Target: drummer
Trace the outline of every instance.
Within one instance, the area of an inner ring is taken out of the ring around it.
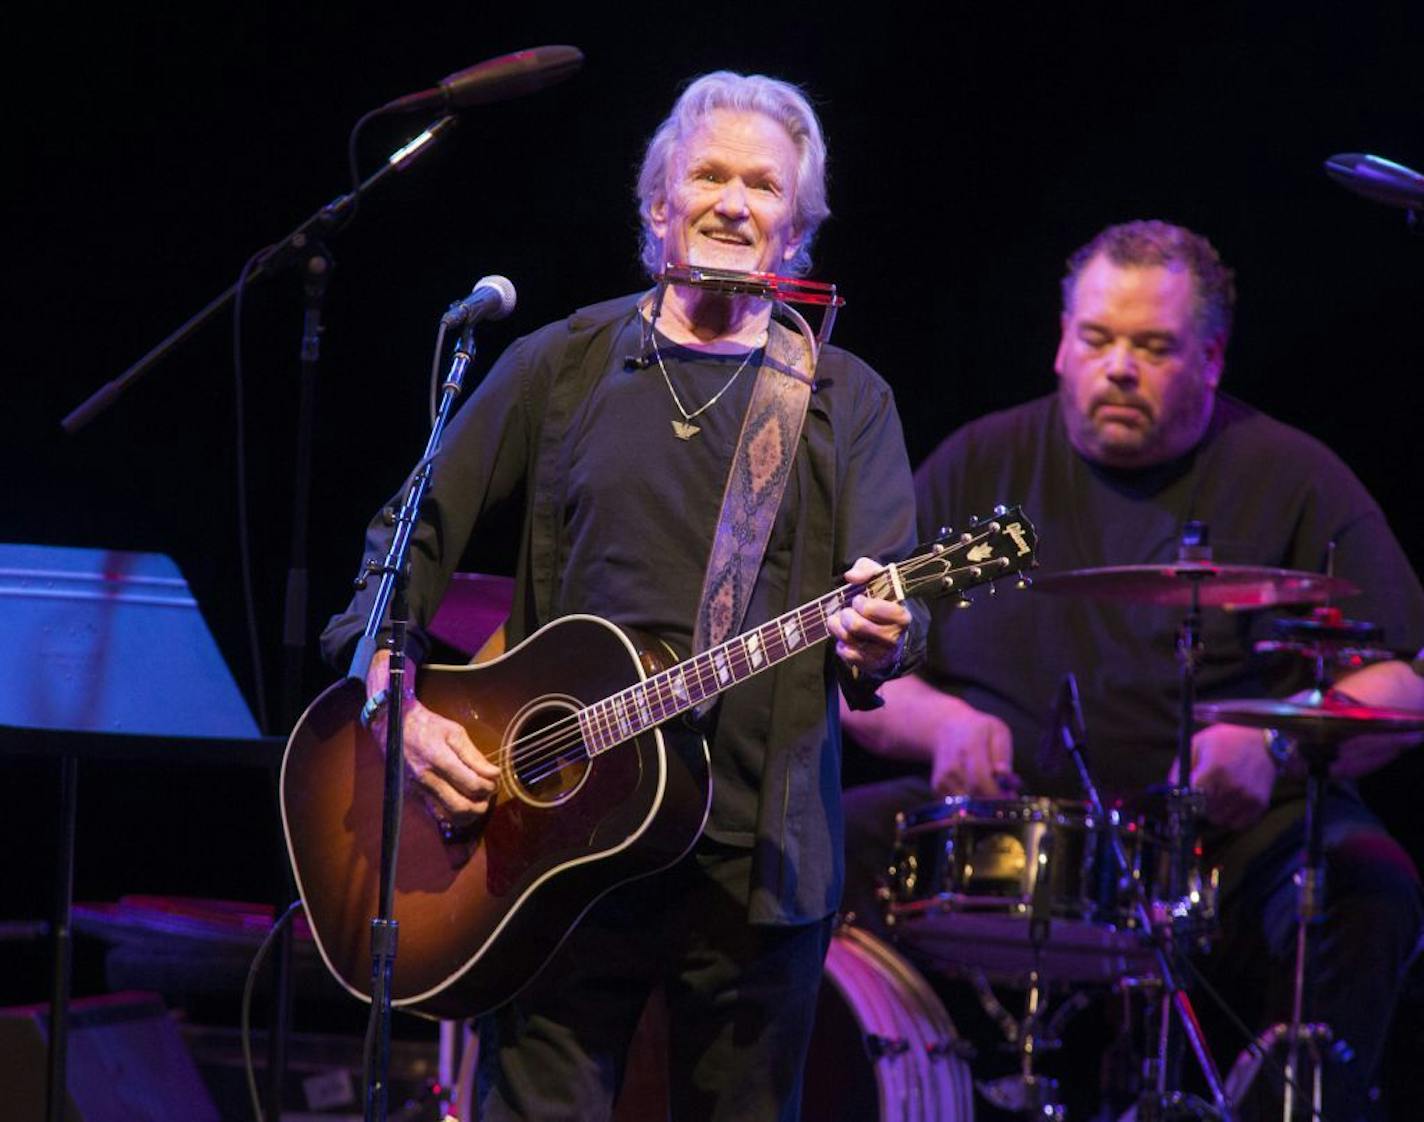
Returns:
[[[1363,590],[1346,604],[1350,618],[1382,622],[1390,646],[1412,652],[1424,644],[1424,591],[1376,503],[1346,466],[1322,443],[1219,391],[1234,305],[1234,276],[1205,237],[1158,220],[1108,227],[1070,257],[1063,283],[1055,393],[972,422],[945,439],[915,474],[922,536],[1002,502],[1021,502],[1037,526],[1044,571],[1176,561],[1188,523],[1202,523],[1215,563],[1323,572],[1333,553],[1333,572]],[[1134,797],[1169,779],[1177,749],[1181,694],[1176,645],[1183,609],[1100,596],[1049,596],[1032,590],[999,595],[994,604],[963,611],[936,605],[927,668],[885,686],[883,709],[842,714],[855,740],[877,755],[924,765],[920,774],[847,791],[849,877],[846,908],[875,923],[874,881],[892,847],[894,813],[943,795],[1082,797],[1075,771],[1048,736],[1052,702],[1065,673],[1075,673],[1085,710],[1089,764],[1105,796]],[[1191,783],[1205,794],[1209,861],[1221,865],[1223,926],[1209,967],[1256,1028],[1287,1019],[1295,905],[1291,873],[1302,845],[1303,783],[1287,739],[1252,728],[1216,724],[1193,736]],[[1344,1077],[1328,1080],[1327,1118],[1357,1118],[1385,1036],[1401,970],[1418,942],[1423,913],[1414,865],[1345,781],[1331,790],[1327,806],[1328,908],[1313,1018],[1327,1020],[1359,1057]],[[1253,655],[1254,641],[1270,636],[1268,613],[1232,613],[1205,609],[1196,689],[1200,698],[1285,697],[1309,685],[1310,664],[1296,655]],[[1367,704],[1424,709],[1424,680],[1397,659],[1339,676],[1335,690]],[[1401,748],[1397,739],[1345,751],[1336,769],[1343,779],[1381,765]],[[1241,1040],[1212,1040],[1223,1064],[1236,1056]]]

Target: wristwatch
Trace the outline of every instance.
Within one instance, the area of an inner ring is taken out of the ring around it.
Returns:
[[[1290,760],[1295,748],[1294,742],[1278,729],[1263,728],[1264,747],[1272,762],[1278,776],[1285,770]]]

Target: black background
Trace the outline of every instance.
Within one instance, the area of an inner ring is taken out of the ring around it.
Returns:
[[[1089,7],[1080,4],[808,6],[591,7],[548,17],[515,6],[187,5],[167,13],[58,5],[28,30],[9,33],[4,450],[7,484],[1,540],[167,552],[181,565],[244,692],[254,697],[237,555],[231,314],[220,315],[78,436],[63,436],[58,420],[234,281],[244,260],[348,188],[346,134],[364,111],[484,58],[543,43],[574,43],[588,56],[579,76],[539,95],[466,113],[456,133],[408,173],[391,178],[338,237],[321,365],[311,537],[310,633],[347,598],[365,521],[413,463],[424,443],[431,348],[439,313],[485,273],[506,273],[520,291],[516,315],[481,331],[480,371],[510,339],[585,303],[641,287],[633,181],[643,145],[689,76],[720,67],[776,74],[805,85],[821,113],[831,153],[831,219],[821,230],[813,276],[835,281],[848,299],[834,337],[872,363],[895,388],[914,462],[958,423],[1049,390],[1062,259],[1105,223],[1162,216],[1206,233],[1238,272],[1239,314],[1224,387],[1336,447],[1382,504],[1411,558],[1424,558],[1418,447],[1424,242],[1407,234],[1403,212],[1358,199],[1327,180],[1320,165],[1333,152],[1365,151],[1424,167],[1424,7],[1321,3]],[[80,896],[144,890],[259,896],[270,888],[276,825],[259,779],[105,765],[82,783]],[[257,617],[270,704],[277,710],[282,587],[289,556],[301,292],[290,275],[249,291],[243,333]],[[29,884],[50,850],[48,770],[9,763],[6,803],[26,827],[6,858]],[[368,130],[360,154],[367,174],[421,122],[391,121]],[[476,545],[466,567],[508,572],[512,543],[503,533]],[[313,694],[330,676],[311,656],[304,689]],[[24,912],[44,899],[38,888],[6,905]],[[159,803],[172,809],[163,830],[152,822]]]

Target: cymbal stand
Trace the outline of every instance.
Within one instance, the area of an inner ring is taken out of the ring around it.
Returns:
[[[1213,1117],[1223,1122],[1230,1122],[1232,1112],[1219,1071],[1208,1048],[1188,994],[1179,982],[1174,966],[1176,934],[1173,923],[1153,924],[1142,881],[1128,873],[1131,867],[1113,816],[1108,814],[1086,760],[1086,733],[1074,675],[1068,674],[1060,690],[1057,721],[1059,738],[1072,758],[1093,816],[1102,824],[1122,879],[1120,884],[1131,892],[1132,915],[1144,937],[1152,944],[1160,974],[1162,990],[1157,1057],[1147,1060],[1143,1088],[1137,1107],[1136,1122],[1162,1122],[1170,1107],[1184,1107],[1200,1117]],[[1174,1012],[1201,1071],[1213,1104],[1191,1102],[1175,1088],[1179,1081],[1176,1065],[1169,1062],[1174,1040],[1171,1030]],[[1197,795],[1181,783],[1169,793],[1169,822],[1173,813],[1184,823],[1187,814],[1196,814]],[[1191,896],[1177,834],[1170,836],[1173,892],[1182,885],[1177,901],[1185,901]],[[1184,918],[1185,908],[1173,907],[1174,919]],[[1184,644],[1192,636],[1184,634]]]
[[[1291,1017],[1286,1034],[1287,1046],[1282,1115],[1284,1122],[1291,1122],[1294,1114],[1294,1094],[1302,1041],[1306,1040],[1314,1050],[1316,1044],[1330,1044],[1333,1038],[1329,1025],[1304,1023],[1308,993],[1307,978],[1313,950],[1313,931],[1324,920],[1325,880],[1324,836],[1324,796],[1331,766],[1338,755],[1338,745],[1334,742],[1302,739],[1297,744],[1297,752],[1308,767],[1305,816],[1306,860],[1296,875],[1297,893],[1296,956],[1293,975]]]
[[[1348,1042],[1335,1042],[1332,1027],[1323,1023],[1306,1023],[1309,973],[1313,952],[1313,931],[1324,919],[1325,882],[1324,833],[1324,799],[1331,767],[1338,756],[1338,743],[1327,735],[1298,738],[1294,749],[1307,766],[1305,813],[1306,856],[1295,876],[1297,891],[1297,923],[1289,1024],[1276,1024],[1259,1037],[1255,1047],[1264,1050],[1284,1039],[1286,1047],[1282,1101],[1283,1122],[1292,1122],[1296,1107],[1297,1082],[1302,1044],[1309,1050],[1313,1069],[1313,1105],[1307,1117],[1318,1117],[1321,1103],[1321,1055],[1349,1054]],[[1310,657],[1314,674],[1313,702],[1319,703],[1333,686],[1333,669],[1344,655],[1354,665],[1377,660],[1379,651],[1348,646],[1378,639],[1382,631],[1376,626],[1342,619],[1338,610],[1328,607],[1316,610],[1309,619],[1282,622],[1276,629],[1285,637],[1279,648]]]

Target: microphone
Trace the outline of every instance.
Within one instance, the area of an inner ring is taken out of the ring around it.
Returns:
[[[513,284],[505,277],[497,274],[480,278],[469,296],[452,304],[440,321],[445,328],[462,328],[484,320],[495,320],[503,318],[512,312],[516,304],[516,294]]]
[[[1373,201],[1410,210],[1424,209],[1424,175],[1386,159],[1374,155],[1357,153],[1344,153],[1331,156],[1324,164],[1325,171],[1335,181],[1353,192]]]
[[[1083,750],[1086,745],[1086,726],[1083,716],[1076,677],[1071,671],[1064,675],[1055,694],[1048,726],[1039,742],[1038,763],[1041,770],[1050,774],[1059,772],[1065,758]]]
[[[378,113],[398,113],[431,111],[449,112],[526,95],[562,81],[580,68],[584,57],[580,49],[565,45],[552,45],[523,50],[481,62],[444,77],[436,87],[400,97],[381,107]]]

